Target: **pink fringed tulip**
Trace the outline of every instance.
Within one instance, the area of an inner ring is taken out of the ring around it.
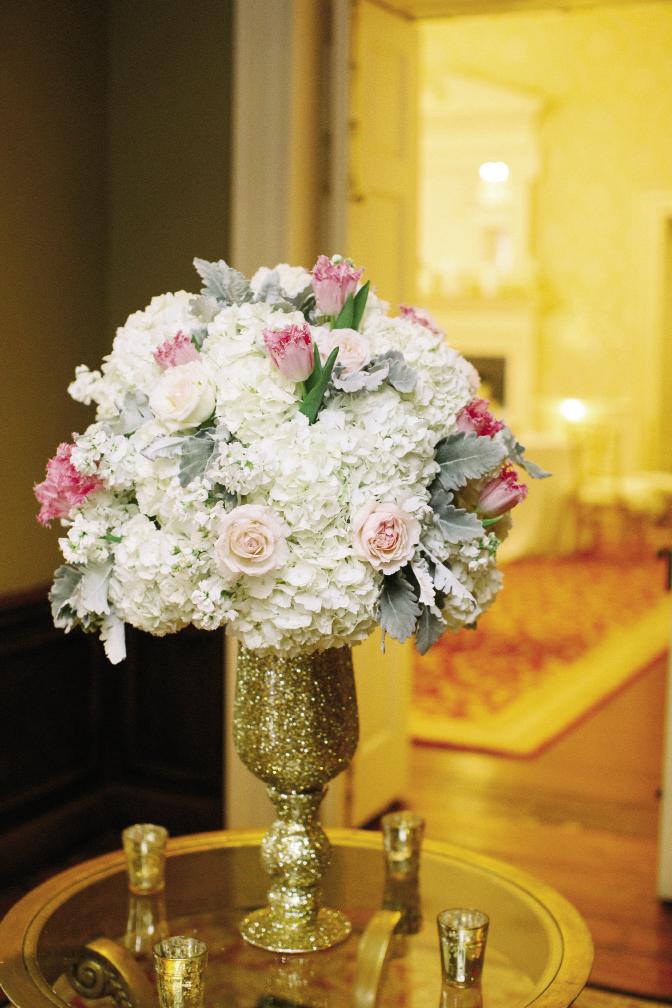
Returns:
[[[364,272],[363,268],[356,269],[351,261],[347,259],[339,259],[335,262],[326,256],[320,255],[312,271],[312,286],[318,310],[325,316],[338,316],[349,294],[355,294],[358,283]]]
[[[153,356],[159,366],[164,370],[184,364],[198,359],[199,353],[188,335],[180,330],[173,338],[165,341],[154,350]]]
[[[54,519],[67,517],[74,508],[80,505],[91,492],[103,486],[102,480],[95,476],[81,474],[70,461],[73,445],[63,443],[58,446],[56,455],[47,462],[45,481],[34,486],[34,493],[41,507],[36,519],[43,525],[47,525]]]
[[[494,418],[488,409],[488,402],[479,398],[474,398],[461,410],[457,417],[456,424],[458,430],[464,433],[475,433],[480,436],[488,436],[492,437],[504,428],[504,423]]]
[[[528,486],[517,481],[517,472],[509,465],[505,465],[496,476],[487,482],[481,489],[478,500],[477,509],[480,516],[487,518],[493,518],[504,514],[520,503],[526,498],[528,491]]]
[[[314,359],[313,342],[309,326],[305,324],[302,326],[290,325],[278,330],[263,330],[264,341],[273,363],[285,378],[294,382],[303,382],[312,373],[314,366]]]

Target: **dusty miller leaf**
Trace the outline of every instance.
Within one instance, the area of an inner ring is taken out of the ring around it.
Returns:
[[[433,605],[435,600],[434,582],[427,563],[424,559],[420,559],[411,561],[411,568],[418,584],[419,592],[419,600],[422,605]]]
[[[388,374],[387,367],[371,367],[347,374],[342,373],[343,369],[337,365],[332,380],[333,386],[342,391],[350,393],[363,390],[374,391],[386,380]]]
[[[383,632],[388,634],[398,641],[403,642],[414,633],[416,622],[420,612],[416,594],[411,584],[407,581],[402,572],[384,577],[382,590],[379,599],[379,621]]]
[[[125,634],[125,625],[121,618],[112,612],[103,619],[100,629],[100,638],[104,646],[105,653],[110,663],[114,665],[119,663],[126,658]]]
[[[172,435],[161,435],[150,442],[140,453],[151,461],[157,458],[176,458],[180,453],[185,437]]]
[[[82,577],[82,571],[70,565],[61,565],[56,569],[53,584],[48,596],[50,603],[52,616],[54,624],[57,628],[69,630],[77,624],[76,613],[76,597]]]
[[[239,272],[231,267],[223,260],[212,262],[196,258],[192,261],[204,284],[202,294],[211,295],[221,302],[228,305],[235,304],[239,305],[251,301],[253,296],[249,281]]]
[[[457,543],[469,541],[483,536],[483,527],[476,515],[463,509],[458,508],[451,503],[452,495],[444,493],[440,489],[433,492],[430,503],[434,513],[434,519],[447,543]]]
[[[195,435],[183,438],[180,453],[179,481],[181,486],[185,487],[195,479],[202,476],[205,472],[215,451],[217,441],[214,428],[206,428],[198,431]]]
[[[120,410],[119,416],[110,422],[111,429],[116,433],[130,435],[147,421],[152,419],[153,415],[149,405],[149,399],[144,393],[137,391],[130,391],[125,394]]]
[[[452,571],[446,566],[439,562],[435,562],[434,575],[434,583],[437,590],[446,594],[451,594],[458,598],[464,599],[471,602],[474,608],[476,607],[476,602],[470,591],[463,585]]]
[[[437,478],[444,490],[450,491],[463,486],[468,480],[482,477],[500,463],[507,454],[506,449],[501,443],[488,437],[482,437],[472,433],[456,432],[439,442],[434,456],[441,469]]]
[[[523,445],[517,441],[509,428],[505,427],[501,435],[505,444],[509,458],[516,464],[523,468],[533,479],[542,479],[550,477],[552,474],[544,470],[535,463],[525,458],[525,449]]]
[[[423,656],[435,642],[440,638],[444,631],[446,626],[446,622],[434,606],[422,605],[416,628],[416,648]]]
[[[108,592],[109,581],[112,568],[112,559],[88,564],[83,568],[79,594],[80,605],[87,611],[101,615],[109,613]]]
[[[407,365],[402,352],[397,350],[390,350],[378,357],[376,361],[388,363],[388,370],[387,381],[398,391],[404,393],[410,392],[414,389],[417,382],[417,375],[415,371]]]

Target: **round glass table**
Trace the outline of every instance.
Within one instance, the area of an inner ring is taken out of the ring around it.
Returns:
[[[587,982],[593,954],[591,938],[579,913],[553,889],[508,865],[443,843],[424,841],[420,871],[421,926],[416,934],[393,938],[377,992],[356,996],[359,946],[364,932],[383,903],[385,873],[381,834],[361,831],[331,830],[332,857],[325,883],[326,904],[346,911],[354,927],[349,940],[329,950],[300,956],[284,956],[262,951],[242,941],[237,927],[242,915],[264,903],[268,880],[260,866],[259,847],[262,833],[228,831],[176,838],[169,841],[165,897],[170,934],[196,935],[206,941],[209,951],[205,1008],[344,1008],[366,1003],[384,1008],[424,1008],[438,1004],[441,977],[435,915],[445,907],[474,907],[487,912],[491,921],[483,980],[484,1008],[567,1008]],[[72,981],[73,972],[87,957],[122,946],[133,911],[122,850],[86,862],[51,878],[15,904],[0,925],[0,985],[17,1008],[59,1008],[109,1004],[144,1008],[156,1002],[150,958],[121,952],[132,967],[126,978],[129,990],[90,989],[86,998]]]

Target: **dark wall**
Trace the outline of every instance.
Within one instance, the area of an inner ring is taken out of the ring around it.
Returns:
[[[160,640],[130,633],[128,661],[111,669],[94,639],[52,629],[45,588],[59,560],[55,544],[60,529],[44,530],[36,524],[33,491],[58,443],[93,421],[93,410],[71,402],[66,389],[79,362],[96,368],[109,348],[116,328],[155,294],[197,286],[192,257],[227,257],[229,239],[232,0],[0,0],[0,128],[3,134],[0,179],[0,307],[2,314],[0,415],[3,429],[2,548],[0,555],[0,659],[2,682],[2,743],[0,747],[0,876],[16,877],[76,849],[96,833],[118,829],[131,821],[155,819],[178,833],[218,827],[222,822],[223,653],[221,635],[189,632]]]
[[[129,313],[145,306],[151,296],[176,289],[197,290],[198,279],[192,267],[192,257],[224,258],[228,256],[232,39],[232,0],[113,0],[109,5],[109,218],[107,328],[110,338]]]

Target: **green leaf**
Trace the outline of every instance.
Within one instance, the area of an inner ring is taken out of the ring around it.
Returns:
[[[416,636],[416,648],[421,655],[424,655],[430,648],[442,635],[446,627],[446,623],[439,611],[435,606],[422,605],[415,632]]]
[[[352,294],[349,294],[339,314],[335,319],[333,329],[348,328],[353,328],[354,312],[354,299]]]
[[[122,542],[122,537],[116,536],[110,533],[108,533],[100,537],[100,538],[108,542],[117,544]]]
[[[321,406],[327,386],[329,382],[336,358],[338,354],[338,347],[335,347],[330,354],[318,377],[318,379],[301,404],[298,410],[307,417],[311,425],[315,422]]]
[[[358,329],[363,316],[369,293],[370,282],[368,280],[360,289],[354,297],[353,304],[353,315],[351,328]]]
[[[468,479],[476,479],[482,477],[500,463],[507,454],[506,448],[500,443],[488,437],[481,437],[473,433],[458,432],[449,436],[438,443],[434,457],[441,468],[437,479],[444,490],[449,491],[464,486]]]
[[[400,571],[384,578],[379,602],[379,620],[383,633],[387,633],[396,640],[403,642],[414,633],[417,620],[420,613],[417,596],[413,587]]]
[[[310,375],[304,380],[304,385],[307,391],[311,391],[312,389],[317,383],[323,370],[319,350],[317,344],[313,341],[314,363],[314,368]]]

